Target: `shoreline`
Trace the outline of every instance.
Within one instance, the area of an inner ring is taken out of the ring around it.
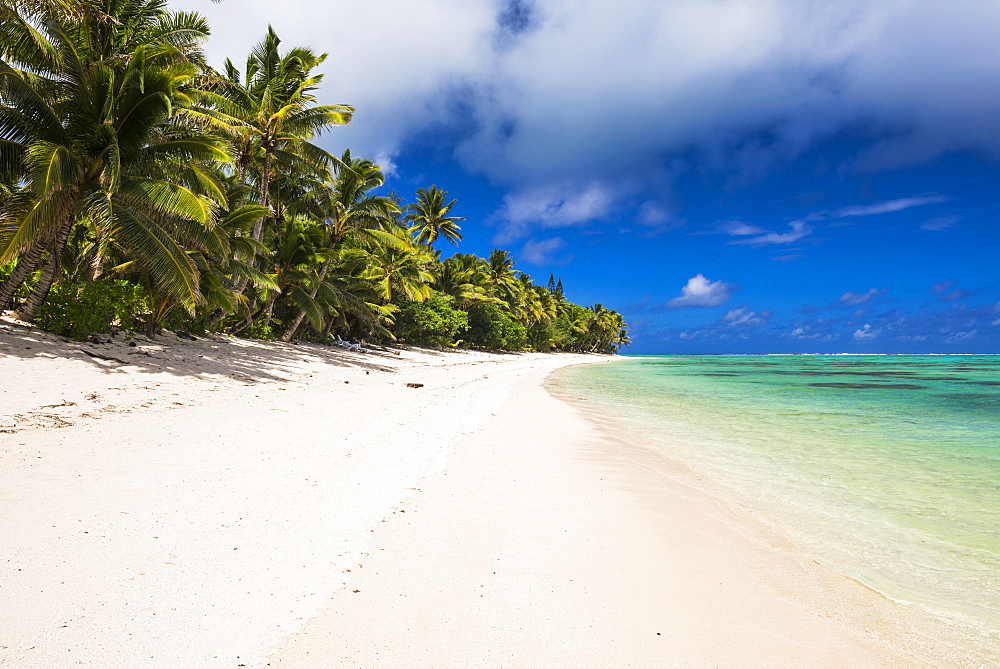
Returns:
[[[685,396],[673,396],[670,402],[639,404],[644,409],[632,408],[594,387],[594,402],[578,401],[572,388],[587,387],[579,382],[553,388],[559,397],[586,413],[605,433],[628,444],[650,467],[676,469],[687,483],[719,501],[745,525],[748,535],[760,544],[780,547],[780,551],[807,561],[809,567],[832,577],[829,593],[806,589],[793,593],[817,611],[833,609],[850,613],[857,606],[833,606],[832,602],[849,601],[847,590],[861,590],[859,604],[877,614],[878,626],[893,643],[933,666],[991,667],[998,658],[988,609],[962,608],[963,603],[978,601],[961,596],[978,592],[974,587],[960,590],[967,581],[939,569],[938,582],[928,581],[926,590],[899,586],[900,574],[888,568],[881,579],[862,559],[890,554],[914,561],[927,555],[895,535],[879,535],[885,542],[883,551],[864,534],[864,513],[845,519],[844,527],[861,526],[858,534],[846,535],[855,554],[845,552],[842,544],[817,541],[817,528],[837,529],[841,525],[829,521],[840,509],[838,500],[819,493],[813,498],[805,481],[814,482],[809,473],[823,470],[802,467],[803,478],[787,477],[795,469],[765,468],[741,459],[742,439],[759,446],[765,438],[780,445],[784,435],[766,421],[754,422],[754,417],[771,415],[741,403],[737,394],[722,387],[715,401],[698,402],[698,393],[712,399],[716,387],[697,387],[687,405]],[[789,513],[789,495],[768,495],[768,475],[778,482],[794,481],[793,491],[803,503],[811,499],[811,506],[794,506]],[[827,513],[807,515],[803,510],[819,508],[815,500],[825,500],[836,508]],[[802,443],[789,433],[791,461]],[[950,584],[955,597],[940,596],[942,584]],[[859,616],[846,616],[855,618],[855,624],[872,625]],[[990,592],[991,579],[983,580],[984,592]],[[799,405],[781,411],[810,411]],[[836,585],[837,580],[847,581],[846,590]],[[865,546],[873,546],[873,553],[864,553]],[[887,564],[870,558],[875,566]],[[619,416],[612,407],[621,407]]]
[[[6,376],[0,462],[9,476],[0,493],[6,530],[0,541],[8,566],[0,580],[0,607],[20,614],[0,621],[0,664],[50,666],[72,663],[260,666],[387,662],[392,665],[609,664],[924,666],[907,631],[891,624],[891,611],[870,610],[875,593],[794,553],[793,548],[749,530],[756,519],[741,516],[728,499],[712,495],[674,463],[603,428],[580,406],[552,396],[545,380],[556,368],[605,361],[607,356],[408,351],[364,355],[313,345],[275,344],[222,339],[90,345],[0,325],[0,367]],[[134,366],[78,353],[80,347],[141,364]]]
[[[800,556],[751,527],[755,520],[737,515],[726,499],[706,494],[703,486],[687,478],[693,474],[650,450],[631,444],[600,428],[577,407],[548,393],[539,374],[523,377],[500,411],[457,447],[445,470],[428,478],[407,503],[375,530],[369,554],[346,574],[344,584],[321,613],[283,643],[269,659],[271,665],[306,666],[317,663],[404,666],[622,666],[738,666],[929,666],[931,661],[910,653],[912,637],[873,592]]]

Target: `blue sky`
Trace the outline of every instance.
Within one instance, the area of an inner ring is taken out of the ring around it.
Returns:
[[[229,55],[238,64],[271,22],[287,46],[306,45],[330,54],[320,99],[357,107],[354,123],[321,138],[322,146],[377,158],[390,175],[387,187],[409,198],[416,188],[437,184],[457,199],[465,238],[458,250],[486,255],[492,248],[508,248],[537,282],[562,276],[570,300],[619,309],[632,325],[634,353],[818,352],[1000,352],[1000,232],[1000,4],[983,0],[944,3],[914,0],[632,0],[616,3],[581,0],[344,0],[322,7],[302,1],[174,0],[172,7],[206,13],[214,32],[207,49],[214,64]]]

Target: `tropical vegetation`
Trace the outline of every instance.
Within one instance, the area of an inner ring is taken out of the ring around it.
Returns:
[[[587,308],[567,301],[560,279],[537,286],[507,251],[496,249],[486,258],[459,252],[443,259],[435,243],[463,241],[456,200],[436,185],[418,189],[411,203],[384,191],[385,174],[373,160],[325,151],[315,141],[325,132],[352,121],[353,107],[318,103],[323,55],[301,46],[285,50],[271,28],[239,67],[227,59],[221,71],[209,67],[202,50],[210,29],[199,14],[168,10],[165,0],[0,0],[0,309],[13,309],[16,317],[68,336],[82,337],[116,327],[155,335],[164,329],[220,332],[258,338],[327,340],[338,337],[372,342],[514,350],[615,352],[630,341],[621,315],[598,304]]]

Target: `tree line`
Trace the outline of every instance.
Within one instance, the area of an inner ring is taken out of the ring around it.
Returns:
[[[313,142],[321,133],[352,121],[352,106],[318,104],[323,55],[303,46],[285,50],[272,28],[252,49],[241,68],[227,59],[221,71],[208,66],[202,49],[210,29],[201,15],[167,10],[165,0],[0,0],[0,309],[14,308],[17,318],[79,337],[117,324],[154,334],[164,328],[220,332],[260,338],[327,340],[332,336],[381,342],[398,341],[435,346],[464,345],[496,349],[613,352],[630,341],[622,315],[598,305],[586,307],[569,302],[555,276],[543,287],[517,269],[510,253],[496,249],[486,259],[460,252],[443,259],[435,244],[460,242],[462,217],[455,215],[456,200],[435,185],[417,190],[411,203],[383,190],[385,175],[371,159],[327,152]]]

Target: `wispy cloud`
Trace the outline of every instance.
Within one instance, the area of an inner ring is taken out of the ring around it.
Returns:
[[[794,221],[789,224],[790,231],[784,232],[770,232],[762,231],[766,234],[748,233],[756,236],[732,240],[729,244],[746,245],[754,247],[759,247],[769,245],[777,245],[793,243],[809,235],[813,232],[813,227],[801,221]]]
[[[832,212],[830,218],[862,217],[897,212],[916,207],[948,201],[947,197],[939,195],[903,198],[885,201],[870,205],[861,205],[845,207]]]
[[[971,294],[968,291],[955,287],[957,282],[953,279],[937,283],[932,285],[931,290],[933,294],[937,295],[939,300],[947,302],[954,302],[966,298]]]
[[[760,235],[768,233],[766,229],[737,220],[721,221],[717,226],[717,232],[733,236],[737,236]]]
[[[574,255],[560,255],[559,253],[566,245],[563,239],[559,237],[548,239],[530,240],[524,244],[520,257],[526,262],[538,266],[555,264],[560,265],[567,264],[573,260]]]
[[[678,309],[692,307],[715,307],[723,304],[731,298],[731,292],[735,287],[720,280],[713,282],[700,273],[688,280],[686,284],[681,290],[681,295],[666,302],[667,309]]]
[[[839,299],[840,302],[848,306],[858,306],[866,303],[875,296],[881,294],[882,290],[876,288],[872,288],[863,293],[857,293],[849,291],[842,294]]]
[[[722,320],[723,324],[728,327],[741,328],[759,327],[767,325],[770,313],[757,313],[744,306],[728,310]]]
[[[927,221],[920,226],[921,230],[932,231],[943,231],[955,227],[960,217],[956,215],[944,215]]]
[[[882,331],[882,328],[873,328],[870,324],[866,324],[861,328],[856,330],[853,334],[853,338],[857,341],[868,341],[873,340],[879,336]]]

